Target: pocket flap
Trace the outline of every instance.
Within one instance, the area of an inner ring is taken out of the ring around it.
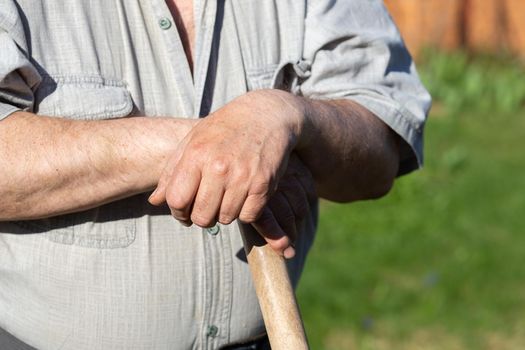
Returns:
[[[79,80],[73,81],[57,79],[50,82],[44,82],[37,91],[36,98],[35,112],[41,115],[54,116],[74,119],[91,120],[106,119],[124,117],[130,114],[133,109],[133,104],[131,96],[129,92],[125,87],[124,83],[118,82],[113,82],[109,83],[101,79],[92,79],[83,81]]]

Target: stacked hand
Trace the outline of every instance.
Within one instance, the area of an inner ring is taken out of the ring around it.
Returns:
[[[280,179],[277,190],[270,198],[258,219],[253,222],[252,224],[274,250],[283,254],[285,258],[292,258],[295,254],[293,243],[297,237],[298,227],[303,219],[308,215],[310,209],[309,204],[316,198],[315,187],[311,174],[295,153],[292,153],[289,159],[288,165],[284,175]]]
[[[241,96],[202,120],[185,137],[168,163],[156,189],[149,199],[152,204],[159,205],[166,202],[175,218],[185,225],[195,224],[202,227],[209,227],[216,223],[229,224],[236,219],[253,225],[272,247],[287,258],[291,258],[295,253],[292,243],[297,233],[296,225],[308,212],[308,203],[315,195],[314,183],[310,173],[293,151],[300,139],[303,122],[302,106],[295,100],[290,99],[288,93],[276,90],[261,90]]]

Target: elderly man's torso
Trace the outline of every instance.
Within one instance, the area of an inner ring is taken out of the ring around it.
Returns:
[[[243,259],[242,246],[237,225],[219,225],[211,229],[187,228],[177,223],[165,208],[155,208],[147,203],[147,193],[83,212],[38,220],[0,223],[0,326],[22,340],[38,348],[91,349],[132,349],[215,348],[260,334],[264,329],[247,264]],[[8,4],[0,6],[0,23],[6,27],[20,49],[28,54],[42,79],[35,92],[34,112],[43,115],[86,120],[121,118],[131,115],[195,117],[203,116],[250,90],[276,86],[278,69],[301,58],[299,48],[286,42],[299,42],[301,21],[289,21],[297,2],[249,1],[177,1],[170,7],[163,0],[141,1],[56,1],[8,0]],[[298,257],[290,264],[296,281],[313,237],[315,219],[314,210],[312,216],[304,223],[302,239],[297,244]]]

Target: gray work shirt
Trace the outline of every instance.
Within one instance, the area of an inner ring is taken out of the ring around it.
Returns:
[[[176,27],[168,8],[163,0],[3,0],[0,6],[0,120],[17,110],[23,109],[42,115],[76,119],[122,118],[131,115],[201,117],[252,89],[278,88],[309,97],[323,99],[344,98],[353,99],[371,110],[404,139],[400,174],[418,168],[422,160],[422,130],[430,100],[420,83],[412,63],[393,23],[379,0],[311,1],[281,0],[194,0],[196,37],[193,78]],[[166,211],[149,205],[144,194],[78,213],[37,220],[0,223],[0,326],[25,342],[40,349],[213,349],[258,335],[264,328],[236,224],[205,229],[181,226]],[[302,224],[297,256],[290,264],[292,279],[297,281],[316,228],[317,203],[311,203],[311,214]]]

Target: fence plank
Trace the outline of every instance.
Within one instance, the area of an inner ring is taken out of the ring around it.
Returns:
[[[487,51],[496,52],[509,49],[525,59],[525,0],[384,0],[402,34],[409,49],[414,56],[418,56],[422,48],[430,46],[446,49],[454,49],[460,47],[464,47],[477,51]]]

